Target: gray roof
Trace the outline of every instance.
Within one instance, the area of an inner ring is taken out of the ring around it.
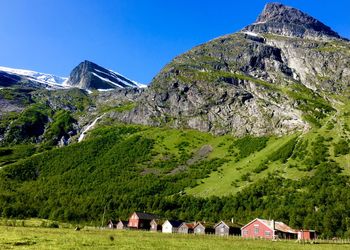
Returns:
[[[146,213],[139,212],[135,212],[139,219],[147,220],[151,220],[159,218],[158,217],[157,215]]]
[[[120,220],[118,223],[118,224],[121,223],[125,226],[126,226],[128,225],[128,221],[124,221]]]

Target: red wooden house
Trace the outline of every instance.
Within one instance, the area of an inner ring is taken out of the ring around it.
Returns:
[[[284,239],[297,239],[298,237],[298,231],[291,228],[287,225],[282,222],[280,222],[272,220],[265,220],[257,218],[256,218],[241,228],[241,233],[242,237],[247,238],[254,238],[277,239],[277,238]]]
[[[152,227],[151,226],[150,224],[153,219],[157,219],[159,217],[153,214],[137,212],[135,212],[129,217],[128,227],[132,229],[141,229],[148,230]]]

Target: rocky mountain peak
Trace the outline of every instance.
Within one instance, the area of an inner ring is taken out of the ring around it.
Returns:
[[[90,90],[97,89],[102,90],[130,88],[136,88],[143,87],[142,85],[125,77],[120,74],[110,70],[104,68],[90,61],[85,60],[73,69],[67,82],[67,85],[84,89]]]
[[[269,3],[265,5],[265,6],[261,14],[257,18],[256,22],[244,28],[243,31],[246,31],[258,33],[271,33],[279,35],[306,38],[341,38],[338,33],[337,33],[327,26],[318,20],[307,14],[295,8],[290,7],[279,3]]]

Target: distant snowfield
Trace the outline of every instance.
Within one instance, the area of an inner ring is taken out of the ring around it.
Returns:
[[[51,74],[36,72],[36,71],[21,69],[17,69],[1,66],[0,67],[0,71],[15,75],[21,76],[39,83],[47,85],[46,89],[50,90],[55,89],[65,89],[72,88],[72,86],[68,85],[68,77],[62,77]],[[134,87],[142,88],[146,88],[149,86],[131,80],[120,74],[109,69],[111,75],[127,86]],[[101,73],[106,74],[99,70],[95,69],[96,73],[92,74],[104,81],[110,83],[119,88],[123,88],[124,87],[102,76],[101,77]],[[114,90],[111,88],[109,89],[98,89],[98,91],[109,91]],[[126,79],[136,85],[134,86],[123,79]],[[87,93],[92,93],[92,91],[86,89]]]
[[[3,71],[12,74],[14,74],[27,77],[42,83],[47,84],[59,85],[63,85],[68,79],[67,77],[61,77],[50,74],[37,72],[29,70],[20,69],[16,69],[0,66],[0,71]]]

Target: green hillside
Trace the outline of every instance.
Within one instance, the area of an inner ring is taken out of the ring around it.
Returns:
[[[91,76],[104,69],[90,62],[83,62],[92,67],[77,67],[69,79],[84,79],[86,89],[73,88],[52,90],[21,84],[0,89],[0,216],[7,218],[38,218],[101,225],[109,218],[125,219],[135,210],[151,212],[168,219],[215,222],[222,220],[232,220],[243,224],[257,217],[282,221],[297,229],[314,229],[323,237],[350,237],[350,53],[350,43],[315,19],[295,9],[278,4],[267,4],[260,17],[263,22],[255,22],[236,33],[222,36],[197,46],[173,59],[155,76],[147,88],[120,88],[110,91],[98,91]],[[97,80],[105,86],[111,79]]]
[[[257,216],[280,219],[296,227],[315,228],[326,236],[350,234],[350,226],[346,218],[350,216],[349,189],[349,121],[348,106],[343,105],[331,116],[323,120],[320,128],[316,127],[307,132],[281,137],[248,137],[236,138],[228,135],[218,136],[192,130],[182,130],[134,125],[113,125],[109,119],[102,121],[98,127],[90,132],[85,141],[42,152],[29,144],[5,148],[1,148],[0,161],[3,165],[0,174],[0,214],[5,217],[37,217],[55,219],[65,221],[82,221],[100,223],[104,212],[104,218],[127,218],[130,213],[135,210],[154,212],[169,218],[179,218],[185,220],[201,220],[214,221],[233,218],[237,221],[244,223]]]
[[[322,162],[337,162],[343,169],[344,174],[350,174],[350,129],[349,131],[350,120],[349,105],[339,105],[338,111],[330,117],[324,119],[320,128],[314,128],[307,132],[302,134],[295,134],[278,138],[270,137],[262,150],[252,153],[241,159],[237,150],[232,150],[230,145],[226,146],[219,157],[224,157],[229,160],[218,171],[213,173],[207,178],[201,180],[197,186],[186,190],[187,193],[197,196],[208,197],[213,195],[222,196],[233,194],[243,189],[248,185],[257,181],[258,179],[265,178],[271,171],[277,173],[286,178],[297,180],[303,177],[312,175],[316,167]],[[255,143],[249,145],[250,150]]]

